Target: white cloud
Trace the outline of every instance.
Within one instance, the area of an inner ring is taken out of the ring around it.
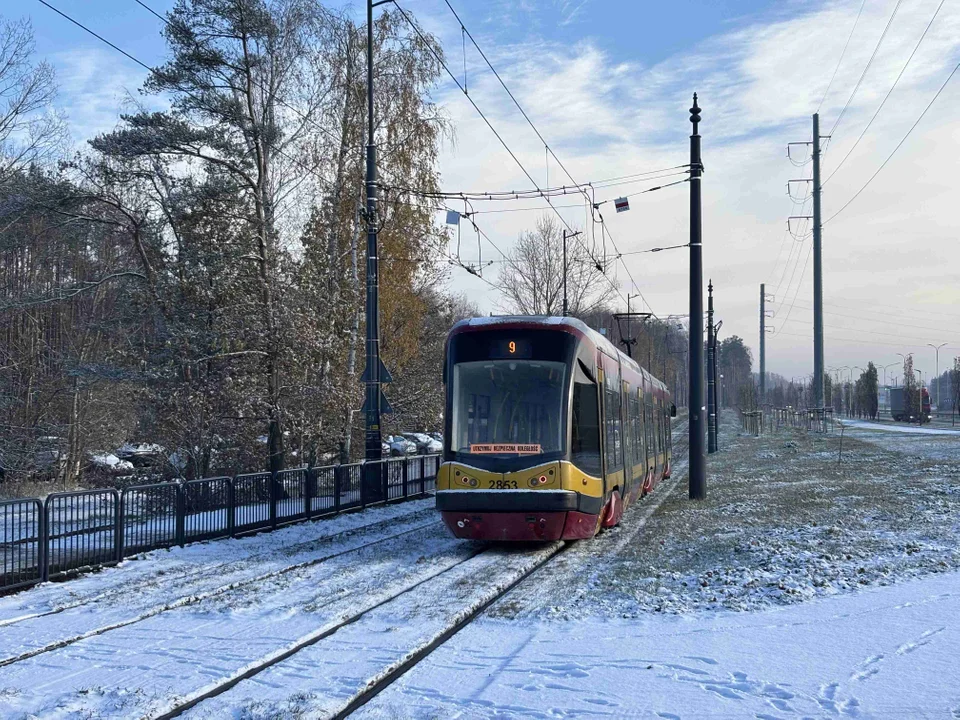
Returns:
[[[119,121],[119,109],[124,107],[132,98],[153,107],[157,102],[156,98],[140,96],[139,89],[147,77],[147,71],[118,56],[111,49],[89,48],[79,48],[55,53],[49,58],[56,68],[59,91],[58,104],[66,109],[71,135],[76,143],[81,144],[98,134],[112,130]]]
[[[725,334],[739,333],[756,349],[759,283],[774,285],[786,275],[777,297],[781,323],[794,296],[798,297],[782,335],[768,341],[768,369],[789,375],[806,372],[812,363],[810,341],[786,333],[809,334],[811,268],[800,278],[810,239],[792,249],[785,273],[789,245],[780,245],[787,214],[800,214],[785,195],[785,183],[807,169],[793,168],[784,156],[786,142],[810,139],[810,115],[816,110],[848,36],[860,2],[833,2],[791,18],[759,23],[719,35],[701,44],[696,53],[669,58],[652,67],[611,58],[596,40],[570,47],[538,40],[511,46],[497,45],[496,37],[477,37],[512,90],[578,182],[683,163],[688,155],[690,93],[697,89],[703,109],[705,274],[713,277]],[[842,319],[827,316],[827,364],[859,364],[907,349],[921,351],[930,332],[906,328],[899,339],[878,315],[877,301],[918,314],[950,310],[943,303],[957,283],[959,218],[953,208],[960,184],[952,171],[960,137],[960,78],[954,79],[920,126],[863,195],[824,229],[824,301],[848,304],[865,317],[851,323],[861,330],[842,343]],[[902,80],[870,131],[825,190],[823,206],[826,219],[851,197],[892,150],[960,58],[960,10],[946,3]],[[938,4],[938,0],[904,4],[824,156],[825,177],[853,143],[901,69]],[[531,185],[457,90],[441,95],[457,124],[458,144],[442,156],[443,186],[452,189],[520,189]],[[606,217],[622,252],[686,241],[688,209],[686,185],[631,199],[632,212]],[[546,180],[543,146],[498,85],[468,56],[470,92],[539,184]],[[829,131],[869,58],[895,3],[868,3],[821,111],[822,132]],[[631,256],[627,263],[657,314],[686,311],[687,251]],[[480,216],[481,226],[505,249],[536,214],[508,213]],[[456,270],[453,284],[493,303],[489,288]],[[941,337],[960,346],[960,321]],[[563,210],[572,223],[584,224],[584,210]],[[555,164],[550,165],[550,184],[564,180]]]

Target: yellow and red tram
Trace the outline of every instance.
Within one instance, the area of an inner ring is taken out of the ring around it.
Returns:
[[[625,508],[653,489],[657,482],[670,475],[671,451],[670,417],[677,414],[666,386],[598,333],[573,317],[517,317],[473,318],[456,323],[448,335],[443,371],[446,394],[443,462],[438,473],[436,505],[454,536],[468,539],[530,541],[590,538],[602,528],[618,525]]]

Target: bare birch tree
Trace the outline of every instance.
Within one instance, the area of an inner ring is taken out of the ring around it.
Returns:
[[[495,284],[503,296],[504,309],[523,315],[562,315],[564,280],[564,249],[563,228],[555,218],[545,215],[538,219],[534,230],[521,233],[516,244],[509,252]],[[596,265],[582,241],[576,238],[568,238],[566,242],[566,287],[568,302],[568,315],[583,316],[604,308],[616,293],[611,284]]]

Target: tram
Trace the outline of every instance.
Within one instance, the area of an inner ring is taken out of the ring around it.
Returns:
[[[456,537],[475,540],[534,541],[589,538],[620,523],[624,510],[671,474],[670,417],[677,414],[666,386],[601,335],[573,317],[518,316],[467,319],[456,324],[448,335],[444,357],[445,419],[443,458],[437,481],[436,505],[445,523]]]

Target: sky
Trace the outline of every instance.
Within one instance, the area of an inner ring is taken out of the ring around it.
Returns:
[[[947,84],[933,106],[874,179],[870,181],[960,61],[960,6],[939,0],[716,1],[681,0],[665,3],[605,0],[449,0],[568,174],[559,166],[472,47],[464,53],[460,25],[442,0],[399,0],[442,43],[449,66],[477,104],[539,186],[593,182],[681,165],[689,161],[689,107],[695,90],[702,108],[704,284],[712,278],[722,338],[739,334],[758,357],[760,283],[771,297],[766,369],[790,378],[812,373],[812,258],[809,220],[795,221],[787,233],[787,217],[810,215],[809,182],[791,185],[797,203],[787,193],[787,180],[811,177],[807,146],[795,146],[789,160],[785,144],[811,140],[813,113],[819,110],[822,135],[831,135],[823,152],[823,274],[826,367],[888,366],[887,380],[900,373],[898,353],[912,353],[925,378],[935,371],[935,344],[948,343],[940,352],[940,372],[960,350],[960,216],[955,211],[960,178],[953,170],[960,147],[960,71]],[[663,317],[688,313],[688,249],[628,255],[639,250],[687,243],[689,235],[689,185],[683,184],[630,198],[630,212],[614,213],[610,203],[601,207],[609,234],[604,251],[625,253],[606,273],[622,297],[642,294],[632,305]],[[147,72],[34,0],[0,0],[0,16],[32,18],[38,55],[55,65],[60,87],[58,106],[67,114],[76,142],[113,127],[125,98],[135,95]],[[444,190],[514,190],[532,187],[528,179],[453,82],[446,77],[433,92],[456,128],[439,158]],[[151,66],[165,59],[160,21],[134,0],[48,0]],[[474,209],[538,208],[476,214],[478,227],[503,252],[548,209],[543,201],[512,201]],[[484,312],[499,312],[498,296],[487,283],[454,266],[449,275],[449,289],[468,295]],[[582,195],[557,199],[558,212],[593,244]],[[610,200],[674,178],[596,188],[596,200]],[[477,241],[470,226],[463,226],[463,262],[477,261]],[[480,243],[484,261],[501,257],[486,238]],[[169,0],[143,0],[161,14],[173,5]],[[897,85],[862,138],[857,141],[896,80]],[[496,279],[497,263],[482,270],[487,281]],[[364,4],[344,4],[361,18]]]

